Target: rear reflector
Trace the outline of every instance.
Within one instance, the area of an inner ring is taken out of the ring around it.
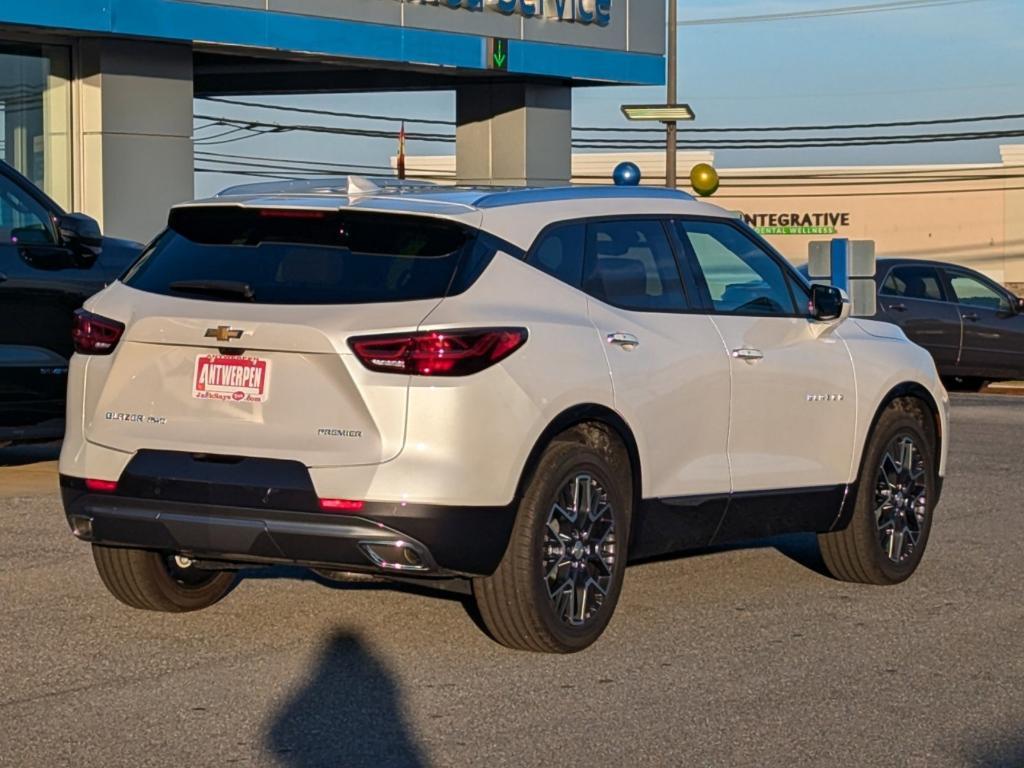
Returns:
[[[503,360],[522,346],[529,336],[525,328],[496,328],[492,329],[460,329],[365,337],[350,339],[348,344],[365,367],[380,372],[424,376],[462,376],[477,373]]]
[[[362,510],[364,505],[364,501],[343,499],[320,499],[319,503],[321,510],[331,512],[357,512]]]
[[[94,314],[83,309],[77,309],[73,315],[72,338],[75,352],[87,355],[106,355],[111,353],[117,344],[125,329],[125,325],[117,321]]]
[[[116,491],[118,485],[117,481],[112,481],[97,479],[86,479],[85,483],[87,490],[95,492],[108,493],[112,493]]]

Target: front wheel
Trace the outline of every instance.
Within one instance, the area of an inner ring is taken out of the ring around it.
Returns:
[[[893,402],[881,415],[867,443],[850,523],[845,530],[819,535],[819,545],[829,572],[839,580],[882,585],[899,583],[910,577],[920,562],[929,538],[938,486],[938,451],[934,423],[926,406],[916,400],[903,399]]]
[[[474,595],[485,625],[497,641],[514,649],[567,654],[585,649],[601,635],[609,623],[620,594],[626,561],[632,491],[628,460],[613,448],[603,452],[579,443],[555,442],[546,450],[522,500],[507,552],[493,576],[474,580]]]
[[[235,582],[235,573],[199,569],[189,558],[143,550],[108,547],[93,545],[94,563],[107,590],[122,603],[137,609],[166,612],[185,612],[203,609],[219,601],[231,590]]]

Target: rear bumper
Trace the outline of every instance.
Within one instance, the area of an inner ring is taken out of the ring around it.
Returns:
[[[88,492],[79,478],[60,477],[66,517],[77,538],[97,544],[178,553],[196,558],[246,564],[293,564],[334,569],[419,576],[479,576],[492,574],[503,556],[515,517],[512,508],[443,507],[408,504],[367,503],[358,514],[339,514],[316,511],[247,506]]]

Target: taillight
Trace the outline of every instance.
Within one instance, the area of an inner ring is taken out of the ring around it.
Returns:
[[[422,376],[462,376],[477,373],[503,360],[523,345],[529,336],[524,328],[498,328],[494,329],[461,329],[363,337],[350,339],[349,345],[364,366],[373,371]]]
[[[93,355],[106,355],[112,352],[125,330],[124,324],[89,312],[83,309],[79,309],[74,313],[72,333],[72,337],[75,351],[80,354]]]

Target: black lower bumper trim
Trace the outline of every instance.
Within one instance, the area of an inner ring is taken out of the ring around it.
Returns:
[[[415,576],[488,575],[494,572],[504,553],[512,527],[513,513],[509,509],[368,503],[356,515],[233,506],[87,492],[79,479],[61,477],[65,511],[72,528],[81,537],[97,544],[182,553],[195,558],[247,563],[287,563],[342,570],[358,570]]]

